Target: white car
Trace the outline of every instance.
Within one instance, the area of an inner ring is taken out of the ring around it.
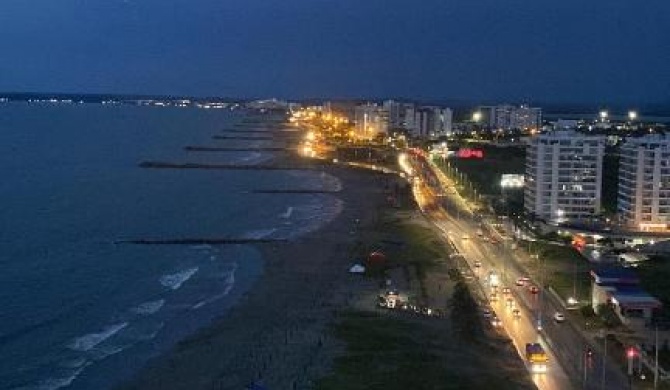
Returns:
[[[554,320],[559,323],[564,322],[565,320],[565,316],[564,314],[560,312],[556,312],[554,315]]]

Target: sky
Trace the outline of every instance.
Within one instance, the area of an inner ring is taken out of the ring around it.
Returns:
[[[451,99],[475,101],[614,103],[670,103],[670,1],[662,0],[316,0],[0,0],[0,91],[15,92],[121,93],[202,96],[304,98],[366,98]]]

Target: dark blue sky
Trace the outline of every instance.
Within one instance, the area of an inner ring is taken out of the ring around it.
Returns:
[[[0,91],[98,92],[256,97],[371,97],[394,96],[411,98],[561,102],[626,103],[670,102],[670,0],[412,0],[1,0],[0,5]]]

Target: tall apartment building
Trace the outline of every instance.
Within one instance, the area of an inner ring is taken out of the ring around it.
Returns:
[[[601,200],[602,166],[606,138],[601,136],[588,136],[572,131],[555,131],[536,136],[531,139],[526,158],[526,168],[524,192],[524,207],[527,212],[547,221],[556,223],[589,219],[599,213]]]
[[[356,129],[356,135],[360,138],[372,139],[373,138],[380,134],[386,134],[388,131],[388,112],[382,107],[376,104],[367,103],[363,105],[356,106],[354,112],[354,118]]]
[[[670,227],[670,138],[657,134],[636,138],[629,138],[622,146],[620,150],[620,159],[618,197],[618,212],[620,220],[627,227],[633,230],[648,231],[667,231]]]
[[[541,108],[531,107],[527,105],[514,106],[510,105],[500,105],[496,106],[487,106],[479,107],[478,110],[481,114],[481,124],[490,129],[515,130],[522,130],[539,129],[542,123]]]
[[[401,128],[404,126],[406,110],[408,108],[413,107],[413,104],[401,102],[393,100],[387,100],[382,103],[383,109],[387,111],[388,115],[388,126],[389,130]]]
[[[434,107],[431,106],[427,107],[410,107],[405,110],[405,127],[416,137],[436,137],[451,134],[453,122],[453,111],[449,108]]]

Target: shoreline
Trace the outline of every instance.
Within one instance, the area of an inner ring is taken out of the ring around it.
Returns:
[[[389,176],[380,173],[346,167],[325,165],[319,160],[307,160],[316,170],[336,176],[342,183],[342,190],[336,196],[343,201],[344,207],[338,216],[315,231],[286,242],[257,244],[265,263],[263,273],[252,289],[243,296],[222,316],[177,344],[168,352],[151,360],[127,381],[117,384],[117,389],[240,389],[256,380],[261,380],[270,389],[296,389],[309,388],[312,381],[328,373],[331,363],[339,344],[327,330],[338,309],[346,307],[355,296],[356,284],[361,284],[361,279],[347,272],[354,259],[350,255],[357,236],[351,232],[362,226],[369,225],[376,217],[376,209],[385,202],[382,182]],[[272,161],[276,165],[307,161],[294,156],[288,156]]]

